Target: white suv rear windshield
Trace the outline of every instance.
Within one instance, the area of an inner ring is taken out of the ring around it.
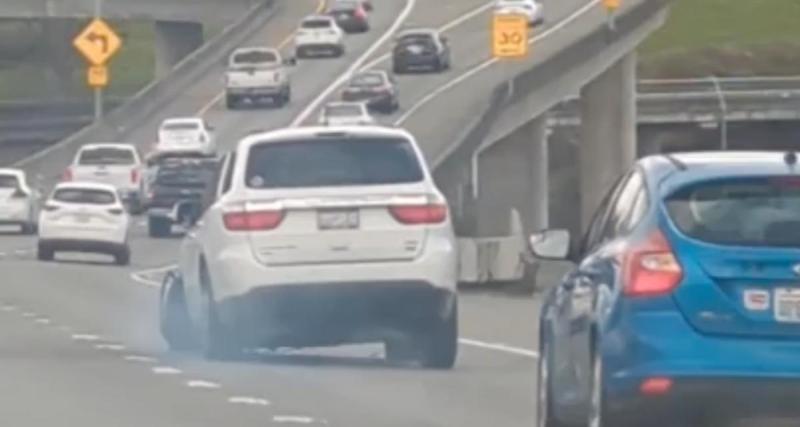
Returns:
[[[195,122],[169,122],[162,125],[161,128],[162,130],[171,131],[196,131],[200,129],[200,125]]]
[[[66,189],[60,189],[55,192],[53,196],[54,200],[64,203],[81,204],[106,205],[115,203],[117,197],[112,193],[104,190],[90,189],[83,189],[70,188]]]
[[[682,189],[666,199],[666,206],[670,217],[683,234],[696,239],[715,244],[743,246],[787,246],[800,247],[800,177],[771,177],[769,178],[742,178],[711,181],[693,185]]]
[[[78,162],[79,165],[132,165],[136,163],[135,154],[131,149],[117,148],[107,147],[109,148],[100,148],[86,149],[82,150]]]
[[[362,108],[358,105],[330,105],[325,107],[325,115],[329,117],[345,117],[358,116],[362,115]]]
[[[255,65],[265,63],[273,63],[279,61],[275,53],[270,51],[262,51],[254,50],[252,51],[246,51],[234,53],[232,62],[236,65]]]
[[[308,29],[316,29],[329,28],[332,26],[332,22],[330,20],[322,19],[313,19],[311,20],[307,20],[302,22],[301,27]]]
[[[347,138],[343,137],[260,144],[251,148],[246,169],[246,185],[250,188],[268,189],[399,184],[421,182],[424,178],[423,171],[416,154],[410,142],[401,138],[375,137]]]

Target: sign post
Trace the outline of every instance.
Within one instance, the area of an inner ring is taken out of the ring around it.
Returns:
[[[523,58],[527,56],[529,51],[528,46],[528,21],[526,17],[522,15],[515,15],[497,14],[493,16],[492,29],[492,56],[499,59],[516,58]]]
[[[108,61],[117,53],[122,46],[122,41],[115,31],[101,17],[101,0],[95,0],[95,17],[73,41],[73,45],[79,53],[83,55],[89,66],[87,70],[87,85],[94,89],[95,121],[100,120],[103,114],[103,88],[108,85],[109,77],[107,66]]]

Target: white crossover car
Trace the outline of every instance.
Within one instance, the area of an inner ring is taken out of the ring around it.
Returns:
[[[19,226],[22,234],[31,234],[35,232],[40,208],[41,195],[39,191],[31,187],[24,172],[16,169],[0,169],[0,225],[6,225]]]
[[[38,258],[43,261],[52,261],[56,252],[87,252],[109,254],[113,256],[118,265],[129,265],[130,255],[128,242],[130,219],[115,188],[107,184],[74,182],[58,184],[42,209],[39,220]]]
[[[294,41],[295,47],[295,57],[301,59],[319,55],[320,54],[338,57],[342,56],[345,52],[344,38],[345,34],[333,17],[325,15],[313,15],[303,19],[295,35]]]
[[[457,355],[457,245],[445,199],[435,185],[415,139],[405,130],[372,126],[303,127],[249,135],[224,160],[215,197],[208,201],[205,212],[181,244],[178,269],[164,280],[161,293],[161,331],[172,349],[198,348],[208,358],[227,358],[246,348],[312,347],[371,342],[384,342],[387,359],[417,362],[426,367],[444,369],[452,367]]]
[[[157,152],[199,152],[208,155],[216,155],[217,149],[213,133],[213,128],[206,123],[202,118],[190,117],[192,118],[173,118],[165,120],[160,126],[158,132],[158,139],[155,150]]]
[[[333,126],[363,125],[376,124],[375,120],[370,114],[366,103],[362,102],[331,102],[324,106],[320,115],[319,122],[320,125]]]
[[[142,211],[144,194],[144,182],[143,175],[145,167],[135,146],[128,144],[104,143],[82,145],[71,164],[66,170],[62,182],[92,182],[108,184],[116,188],[125,203],[131,212],[138,213]]]
[[[544,21],[543,6],[539,0],[497,0],[495,4],[494,11],[495,14],[516,14],[525,16],[531,26],[542,24]]]

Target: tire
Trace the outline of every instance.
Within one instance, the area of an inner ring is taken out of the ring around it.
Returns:
[[[295,58],[298,59],[304,59],[306,58],[305,49],[303,48],[297,48],[295,51]]]
[[[130,263],[130,257],[131,255],[129,246],[125,245],[117,250],[113,255],[115,260],[115,264],[121,266],[128,266]]]
[[[401,74],[405,74],[407,70],[399,64],[395,63],[393,65],[393,73],[398,75]]]
[[[234,360],[242,354],[242,348],[237,346],[233,341],[230,334],[226,333],[218,318],[207,268],[204,264],[201,264],[200,278],[202,291],[203,295],[202,300],[203,305],[200,323],[197,327],[197,338],[199,350],[202,356],[209,360],[216,360],[221,361]]]
[[[238,98],[234,95],[226,95],[226,108],[229,110],[235,110],[239,108],[239,102]]]
[[[292,92],[291,91],[291,86],[287,86],[286,90],[285,91],[285,103],[290,103],[291,101]]]
[[[38,244],[37,252],[37,256],[38,260],[47,262],[55,260],[54,259],[55,252],[51,246],[45,243],[40,241]]]
[[[159,319],[160,331],[163,338],[171,351],[181,352],[193,350],[196,345],[192,333],[192,327],[185,301],[185,297],[183,289],[183,283],[180,274],[176,271],[170,271],[163,280],[161,286],[159,305]]]
[[[21,225],[21,234],[26,235],[32,235],[36,233],[36,224],[32,222],[28,222]]]
[[[148,230],[150,238],[161,238],[169,236],[171,233],[172,222],[168,219],[161,218],[157,217],[148,217]]]
[[[345,50],[344,46],[337,46],[335,49],[334,53],[334,57],[339,58],[345,55]]]
[[[537,427],[568,427],[563,423],[556,418],[552,409],[550,377],[549,375],[550,369],[549,361],[551,357],[548,344],[545,341],[540,348],[540,355],[538,367],[537,396],[536,402],[537,406]]]
[[[444,319],[442,319],[420,337],[421,353],[421,362],[423,367],[435,369],[449,369],[453,368],[457,357],[458,345],[458,310],[457,301],[455,301],[453,308],[448,316]]]

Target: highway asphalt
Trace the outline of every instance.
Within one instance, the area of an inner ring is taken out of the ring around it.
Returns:
[[[142,219],[137,219],[132,240],[132,266],[124,268],[111,266],[106,258],[78,255],[43,265],[35,260],[35,238],[0,234],[0,332],[4,333],[0,354],[9,362],[0,368],[21,387],[5,386],[15,410],[10,412],[12,425],[41,425],[59,422],[69,425],[129,425],[146,423],[153,426],[252,425],[323,425],[357,427],[451,427],[518,426],[534,424],[537,299],[489,292],[466,291],[461,298],[460,326],[462,338],[458,363],[453,371],[439,372],[384,364],[379,346],[356,346],[277,354],[255,354],[242,361],[224,363],[208,362],[192,356],[167,353],[157,331],[157,281],[165,266],[174,262],[180,239],[149,240]],[[299,62],[293,73],[293,99],[288,108],[230,111],[214,100],[222,89],[222,64],[160,112],[157,117],[134,130],[127,139],[145,148],[153,143],[158,123],[162,118],[202,113],[216,127],[220,148],[233,149],[238,139],[249,131],[287,126],[304,113],[308,121],[317,119],[311,102],[327,98],[321,96],[345,72],[368,65],[390,49],[388,43],[376,44],[386,30],[397,24],[446,27],[454,50],[453,71],[440,75],[403,76],[399,79],[403,111],[460,74],[488,58],[490,13],[480,8],[490,0],[377,0],[371,33],[349,37],[345,58]],[[451,140],[444,137],[465,126],[470,116],[452,118],[452,113],[428,109],[413,116],[408,126],[425,136],[419,140],[428,154],[439,152]],[[248,44],[281,45],[302,17],[319,6],[311,0],[282,1],[279,15]],[[579,9],[585,0],[548,2],[548,27]],[[476,101],[471,83],[455,92],[460,97],[444,100],[446,107]],[[69,159],[52,159],[53,168],[65,167]],[[37,399],[55,403],[41,407]],[[389,123],[401,116],[385,117]],[[23,408],[36,408],[32,415]]]

